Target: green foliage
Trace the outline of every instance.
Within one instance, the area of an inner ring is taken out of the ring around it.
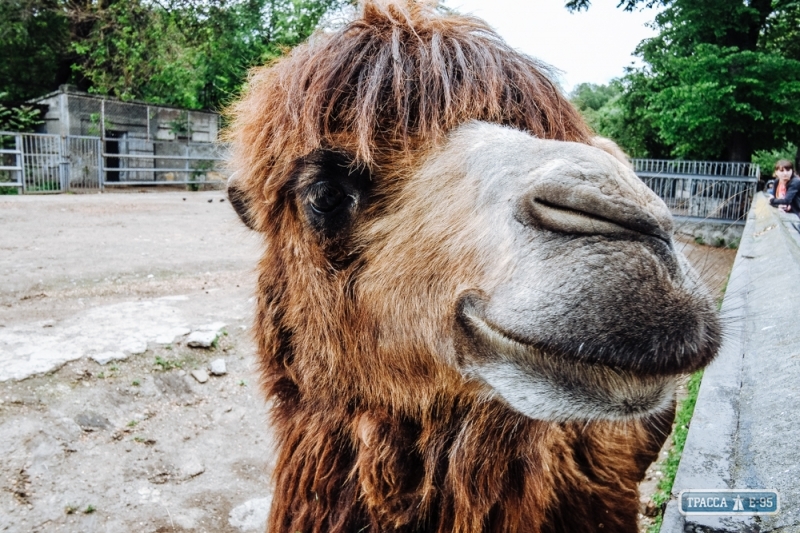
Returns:
[[[612,139],[631,157],[664,157],[667,150],[654,138],[647,136],[652,131],[651,118],[643,115],[638,95],[630,91],[631,81],[626,78],[612,80],[609,85],[580,84],[571,93],[570,98],[591,127],[598,135]]]
[[[790,143],[783,147],[770,150],[759,150],[754,152],[752,159],[752,163],[759,165],[761,170],[762,177],[766,176],[767,178],[771,177],[773,172],[775,163],[781,159],[786,159],[794,162],[798,154],[798,147]]]
[[[689,159],[724,159],[749,160],[753,149],[767,149],[789,137],[800,136],[800,62],[767,52],[741,51],[734,47],[723,48],[715,45],[703,44],[697,46],[692,56],[661,59],[659,80],[654,79],[653,89],[666,77],[672,81],[645,97],[659,137],[672,148],[673,156]],[[741,150],[736,149],[736,141],[747,144]]]
[[[583,83],[576,86],[570,95],[570,99],[577,108],[582,111],[592,110],[597,111],[604,107],[611,101],[619,97],[622,91],[622,89],[618,81],[607,85],[600,85],[589,83]]]
[[[90,4],[84,14],[95,22],[86,38],[73,42],[71,46],[80,59],[73,67],[76,73],[89,81],[93,92],[111,95],[126,100],[135,99],[193,109],[221,107],[240,90],[250,68],[274,59],[309,36],[326,13],[344,4],[344,0],[255,0],[212,2],[197,0],[175,0],[167,4],[149,2],[145,0],[126,0],[114,2],[107,6],[102,3]]]
[[[155,365],[159,367],[163,371],[168,371],[176,368],[180,368],[183,366],[183,362],[170,359],[165,359],[160,356],[155,356]]]
[[[7,99],[17,101],[39,96],[56,88],[59,82],[59,72],[63,70],[63,64],[69,52],[69,23],[61,9],[62,0],[3,0],[0,4],[0,47],[2,58],[0,62],[0,92],[5,93]]]
[[[23,132],[33,132],[36,126],[43,123],[40,110],[28,105],[21,104],[15,105],[7,105],[2,102],[8,97],[8,94],[0,92],[0,131]]]
[[[775,149],[800,139],[800,3],[795,0],[623,0],[617,5],[629,10],[641,5],[665,7],[657,16],[654,24],[659,31],[658,35],[641,43],[636,50],[646,66],[629,70],[621,80],[622,94],[597,108],[587,103],[595,112],[583,112],[598,133],[611,137],[635,156],[749,161],[754,151]],[[589,8],[590,0],[571,0],[566,2],[567,9],[578,10]]]
[[[203,0],[102,0],[4,0],[0,5],[0,46],[5,60],[0,63],[0,90],[9,93],[11,99],[33,98],[53,90],[60,84],[70,82],[82,89],[127,100],[133,99],[194,109],[222,107],[240,91],[250,68],[272,60],[311,35],[326,15],[350,4],[352,0],[225,0],[210,2]]]

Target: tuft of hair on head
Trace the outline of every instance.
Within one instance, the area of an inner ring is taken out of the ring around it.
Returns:
[[[777,161],[774,168],[775,170],[782,169],[788,169],[793,171],[794,170],[794,166],[792,162],[786,159],[782,159]]]
[[[633,165],[625,152],[612,140],[601,136],[596,136],[591,139],[591,144],[595,147],[600,149],[612,156],[623,164],[629,169],[633,169]]]
[[[352,152],[358,164],[371,166],[380,154],[399,152],[409,154],[424,146],[435,146],[452,129],[465,121],[478,120],[507,125],[543,138],[589,143],[591,135],[587,125],[550,78],[550,67],[509,47],[490,27],[477,18],[445,12],[429,2],[367,0],[362,4],[357,18],[334,33],[320,32],[276,62],[252,71],[244,97],[228,111],[232,118],[228,138],[233,143],[234,170],[263,182],[283,173],[282,163],[320,148],[338,147]]]

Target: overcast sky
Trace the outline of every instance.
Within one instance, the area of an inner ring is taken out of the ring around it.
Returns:
[[[443,0],[444,5],[482,18],[502,36],[508,44],[561,70],[560,82],[567,94],[575,85],[585,82],[604,84],[613,78],[623,75],[623,68],[639,60],[631,55],[641,40],[657,34],[645,25],[653,20],[657,11],[652,9],[628,12],[616,7],[618,0],[593,0],[590,10],[572,14],[564,7],[564,0]]]

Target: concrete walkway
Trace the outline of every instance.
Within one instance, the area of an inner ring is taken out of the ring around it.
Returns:
[[[693,532],[713,533],[722,532],[800,532],[800,290],[800,234],[792,224],[800,221],[797,216],[784,214],[769,206],[766,198],[759,194],[750,213],[727,289],[722,311],[726,334],[720,355],[705,372],[683,455],[663,522],[662,533]],[[677,499],[683,489],[777,489],[780,494],[780,511],[777,515],[756,517],[681,516]]]

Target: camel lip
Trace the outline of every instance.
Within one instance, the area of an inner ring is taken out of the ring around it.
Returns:
[[[463,306],[460,314],[463,327],[467,328],[471,350],[478,354],[477,359],[463,362],[465,372],[485,382],[512,407],[526,416],[557,421],[601,419],[625,420],[653,413],[667,408],[673,391],[674,376],[644,376],[596,362],[582,361],[515,338],[480,315],[476,306],[467,302]]]
[[[502,346],[509,352],[517,352],[522,351],[550,356],[557,360],[563,360],[576,364],[610,366],[600,362],[584,361],[571,357],[565,352],[554,347],[518,336],[499,326],[487,318],[484,311],[486,300],[481,296],[470,292],[459,299],[457,316],[462,327],[475,344],[483,345]],[[503,353],[496,353],[495,355],[503,356]]]
[[[636,379],[648,380],[652,379],[669,378],[693,372],[707,365],[715,356],[717,349],[713,346],[705,346],[686,356],[672,352],[660,352],[649,355],[649,362],[645,363],[634,343],[629,342],[625,345],[599,347],[589,339],[573,338],[560,345],[521,336],[497,324],[489,318],[486,310],[489,299],[486,295],[477,291],[469,291],[459,296],[456,307],[456,321],[459,325],[463,336],[468,340],[469,347],[465,351],[481,360],[500,360],[509,353],[517,353],[526,358],[545,361],[549,365],[559,364],[582,368],[600,368]]]

